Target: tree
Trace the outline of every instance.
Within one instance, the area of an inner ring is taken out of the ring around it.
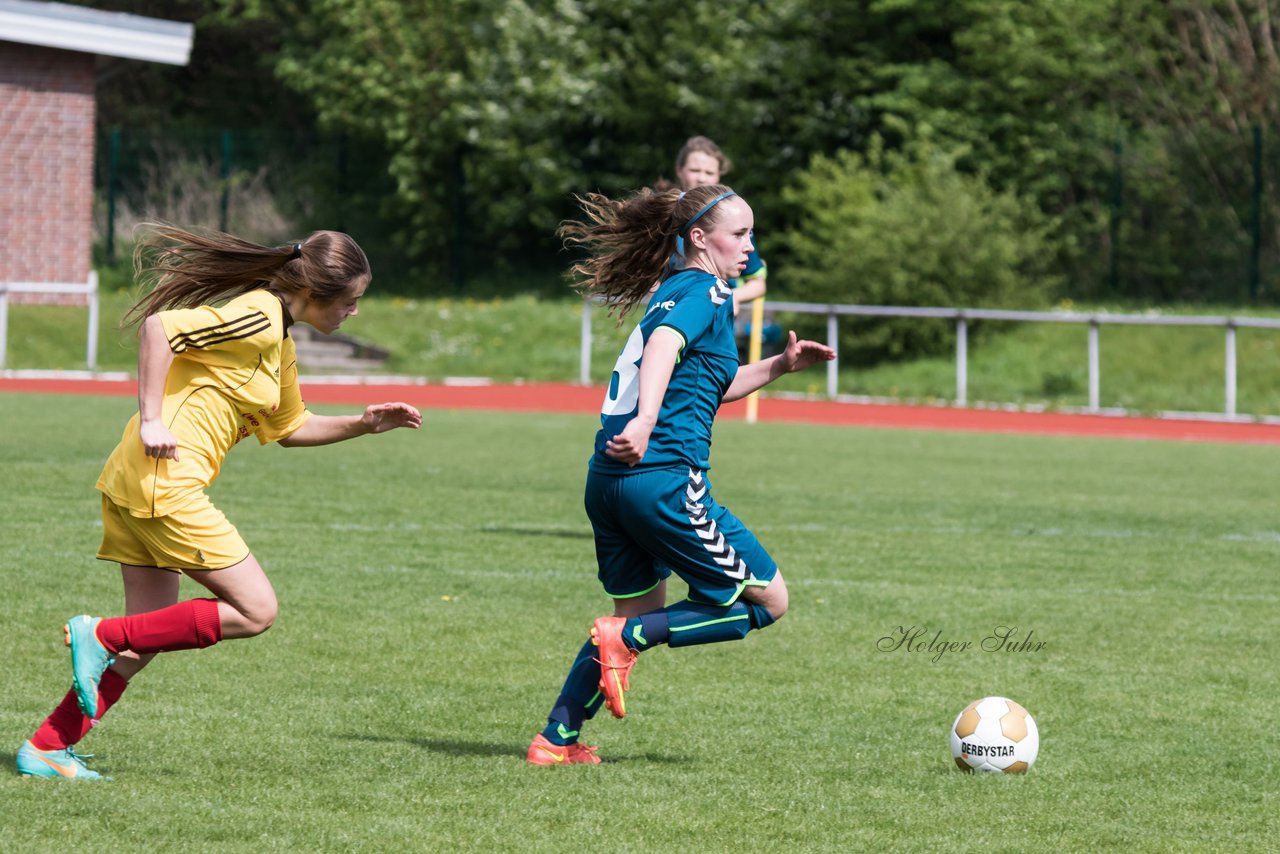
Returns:
[[[1121,257],[1128,288],[1159,298],[1235,298],[1246,295],[1261,274],[1273,298],[1280,290],[1280,200],[1255,185],[1254,157],[1267,154],[1264,175],[1280,166],[1280,141],[1274,138],[1280,122],[1280,62],[1277,58],[1280,21],[1274,20],[1270,0],[1181,0],[1147,6],[1133,44],[1141,61],[1118,84],[1118,108],[1127,119],[1123,164],[1128,185],[1123,216]],[[1258,250],[1267,275],[1252,267]]]
[[[321,122],[327,127],[379,138],[391,152],[390,169],[397,182],[396,207],[403,218],[402,239],[417,254],[432,257],[458,247],[449,224],[464,216],[471,244],[510,254],[553,251],[555,223],[572,212],[571,194],[588,189],[629,190],[651,180],[682,138],[681,117],[710,114],[722,108],[716,83],[742,39],[737,27],[704,27],[699,41],[691,40],[671,23],[679,13],[696,26],[712,12],[704,6],[634,0],[528,3],[518,0],[417,0],[407,3],[390,0],[318,0],[290,38],[277,68],[284,81],[314,102]]]
[[[876,305],[1038,308],[1059,283],[1050,263],[1054,222],[1042,214],[1032,199],[993,189],[983,176],[957,170],[957,155],[917,142],[900,151],[886,151],[875,137],[864,155],[845,150],[832,158],[818,156],[787,193],[803,201],[804,217],[786,237],[791,249],[793,289],[811,301]],[[857,363],[936,352],[952,342],[951,327],[859,318],[843,327],[842,353]]]

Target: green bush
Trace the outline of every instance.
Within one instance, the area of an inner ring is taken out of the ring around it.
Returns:
[[[912,306],[1041,308],[1059,282],[1052,272],[1054,222],[1041,213],[1030,200],[994,190],[982,175],[965,174],[956,169],[956,156],[922,144],[903,152],[887,152],[875,139],[864,154],[843,150],[832,157],[818,156],[785,193],[786,201],[802,210],[799,227],[783,235],[789,249],[788,290],[793,299],[831,303]],[[842,319],[842,358],[864,363],[934,354],[952,346],[954,331],[950,323],[891,319]]]

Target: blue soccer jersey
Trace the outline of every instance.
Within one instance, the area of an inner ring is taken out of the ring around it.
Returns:
[[[634,329],[615,365],[601,412],[602,429],[597,433],[590,469],[596,472],[621,475],[640,470],[681,465],[703,470],[709,468],[711,433],[715,415],[740,366],[734,337],[733,294],[726,283],[701,270],[684,270],[663,281],[652,296],[645,315]],[[682,337],[683,345],[674,368],[644,458],[633,468],[611,459],[603,452],[607,440],[619,434],[638,411],[640,366],[646,344],[659,327],[666,327]]]

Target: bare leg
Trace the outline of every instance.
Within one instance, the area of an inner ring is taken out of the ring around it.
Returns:
[[[157,568],[121,564],[121,569],[124,591],[126,616],[162,609],[178,602],[181,575]],[[118,654],[111,668],[127,681],[150,662],[156,653],[142,654],[126,651]]]
[[[664,578],[655,588],[640,596],[630,598],[614,599],[615,606],[614,615],[629,618],[634,617],[663,608],[666,603],[666,588],[667,582]]]
[[[781,618],[788,608],[789,602],[789,593],[780,569],[766,587],[747,587],[743,592],[741,598],[749,602],[765,607],[775,620]]]
[[[219,615],[223,640],[256,636],[264,632],[274,623],[278,610],[278,604],[272,585],[254,556],[251,554],[239,563],[225,569],[215,570],[189,570],[186,575],[210,591],[218,600]]]

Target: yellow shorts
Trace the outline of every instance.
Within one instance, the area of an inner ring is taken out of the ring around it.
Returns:
[[[106,496],[102,495],[103,540],[97,554],[98,559],[130,565],[156,567],[174,571],[223,569],[237,564],[249,555],[250,551],[236,529],[204,494],[200,493],[177,512],[163,517],[142,518],[131,515],[128,509],[117,505]]]

